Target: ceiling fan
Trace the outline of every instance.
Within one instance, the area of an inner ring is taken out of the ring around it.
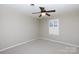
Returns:
[[[51,16],[50,15],[49,13],[54,12],[56,12],[56,10],[50,10],[46,11],[44,7],[39,7],[41,11],[39,12],[32,13],[32,14],[36,14],[40,13],[39,17],[47,15],[47,16]]]

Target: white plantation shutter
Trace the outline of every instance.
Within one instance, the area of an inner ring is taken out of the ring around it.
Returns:
[[[49,20],[49,34],[58,35],[59,35],[59,19],[52,19],[54,20]]]

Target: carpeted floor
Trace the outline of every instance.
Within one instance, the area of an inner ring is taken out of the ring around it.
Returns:
[[[38,39],[40,40],[34,40],[25,44],[19,46],[6,50],[2,52],[0,52],[0,54],[68,54],[79,53],[77,48],[65,45],[59,43],[53,42],[46,40]]]

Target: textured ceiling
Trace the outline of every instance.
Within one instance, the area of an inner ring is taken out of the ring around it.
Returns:
[[[51,13],[51,15],[56,14],[62,14],[66,13],[79,11],[79,5],[77,4],[35,4],[35,6],[31,6],[30,4],[14,4],[10,5],[5,5],[15,9],[16,10],[21,13],[23,13],[27,15],[32,17],[36,17],[36,18],[40,15],[38,14],[31,14],[34,12],[39,12],[40,11],[39,7],[42,6],[40,7],[45,7],[46,10],[50,10],[55,9],[57,11],[55,13]]]

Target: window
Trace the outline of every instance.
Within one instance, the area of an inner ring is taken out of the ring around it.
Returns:
[[[59,35],[59,19],[51,19],[53,20],[49,20],[49,34],[58,35]]]

